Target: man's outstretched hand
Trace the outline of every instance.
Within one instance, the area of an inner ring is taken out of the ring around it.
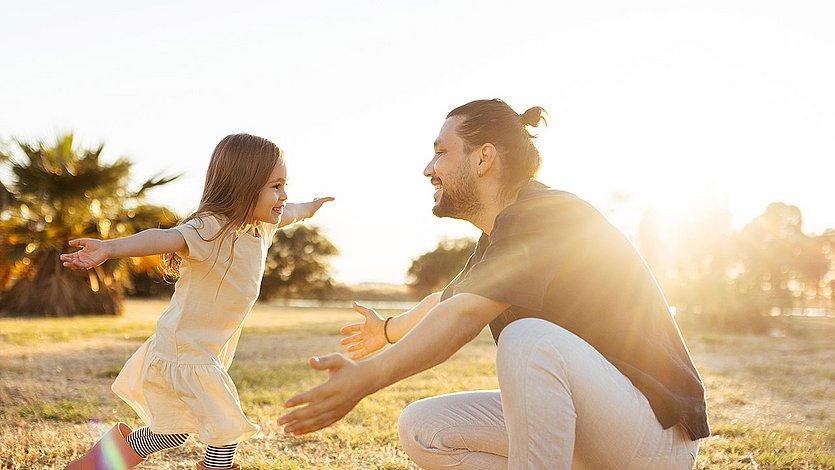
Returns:
[[[284,426],[285,434],[301,435],[322,429],[341,419],[356,406],[361,399],[375,391],[371,376],[362,365],[339,354],[331,354],[323,357],[314,357],[309,360],[310,366],[317,370],[328,371],[329,377],[325,383],[289,398],[283,405],[287,408],[305,405],[281,416],[278,423]]]
[[[385,331],[385,320],[374,310],[361,305],[355,301],[352,305],[354,310],[365,317],[363,323],[356,323],[345,325],[340,329],[340,333],[346,335],[351,334],[339,342],[347,352],[351,354],[351,358],[357,360],[369,355],[383,348],[388,344]]]

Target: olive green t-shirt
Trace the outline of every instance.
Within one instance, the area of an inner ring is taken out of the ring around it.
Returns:
[[[498,215],[490,235],[483,234],[465,267],[444,290],[442,300],[459,293],[471,293],[512,305],[490,323],[491,334],[498,343],[503,327],[520,318],[540,318],[561,326],[589,343],[614,365],[646,396],[659,422],[665,429],[680,423],[695,440],[709,435],[703,384],[694,366],[663,294],[648,266],[630,241],[591,205],[571,193],[551,189],[539,182],[532,181],[524,187],[515,201]]]

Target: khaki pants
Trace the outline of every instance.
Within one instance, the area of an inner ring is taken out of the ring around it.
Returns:
[[[502,331],[497,351],[497,371],[500,390],[463,392],[428,398],[412,403],[404,409],[398,422],[401,443],[405,451],[416,464],[427,469],[692,469],[699,442],[690,440],[680,425],[663,430],[643,394],[593,347],[575,335],[552,323],[538,319],[522,319],[512,323]]]

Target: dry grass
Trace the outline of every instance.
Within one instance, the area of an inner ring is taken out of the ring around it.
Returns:
[[[308,355],[337,350],[337,328],[355,315],[348,310],[276,308],[259,304],[248,321],[231,374],[238,385],[246,413],[263,427],[262,434],[240,446],[239,460],[247,468],[282,469],[334,468],[414,468],[397,444],[395,423],[400,410],[414,399],[446,392],[496,387],[493,344],[486,333],[458,353],[451,361],[367,398],[346,419],[330,429],[301,438],[285,438],[276,422],[284,398],[322,379],[304,365]],[[157,316],[166,303],[158,301],[130,301],[125,317],[28,320],[0,319],[0,469],[57,468],[89,447],[101,432],[118,420],[140,425],[132,411],[109,391],[109,386],[124,361],[152,331]],[[714,436],[703,441],[698,463],[700,468],[835,468],[835,386],[835,350],[831,347],[832,325],[820,323],[804,338],[775,338],[691,333],[687,341],[706,382]],[[183,448],[152,457],[144,468],[192,469],[203,448],[192,439]]]

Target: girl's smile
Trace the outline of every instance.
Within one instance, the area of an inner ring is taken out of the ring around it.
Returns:
[[[258,196],[253,214],[253,219],[257,221],[261,221],[272,224],[278,224],[281,220],[287,200],[287,195],[285,190],[287,173],[285,164],[283,159],[279,159],[276,163],[266,183],[261,189]]]

